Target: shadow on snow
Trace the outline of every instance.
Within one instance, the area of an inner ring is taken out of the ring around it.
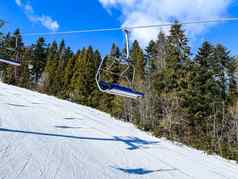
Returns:
[[[8,104],[6,105],[17,107],[29,107],[29,106],[18,104],[5,103]]]
[[[71,117],[66,117],[63,119],[68,120],[83,120],[83,119]]]
[[[55,128],[66,129],[80,129],[82,127],[75,127],[62,125],[58,125],[54,126]]]
[[[12,129],[0,128],[0,132],[17,133],[28,134],[33,135],[37,135],[51,137],[56,137],[72,139],[85,140],[98,141],[121,142],[127,145],[129,147],[126,149],[131,150],[135,150],[144,147],[145,145],[149,145],[156,144],[159,142],[153,141],[149,141],[135,137],[123,137],[113,136],[113,138],[106,138],[88,137],[84,137],[69,135],[62,134],[48,133],[38,132],[32,131],[18,130]],[[66,126],[57,126],[63,128]]]
[[[140,175],[144,175],[154,173],[174,171],[177,169],[163,169],[153,170],[149,170],[142,168],[125,168],[113,167],[113,168],[121,171],[128,174]]]

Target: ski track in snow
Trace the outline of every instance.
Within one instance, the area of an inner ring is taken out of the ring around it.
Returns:
[[[238,179],[238,165],[233,161],[229,161],[217,156],[208,155],[201,151],[196,150],[186,146],[177,144],[164,139],[158,139],[136,128],[131,124],[113,119],[109,115],[91,108],[57,99],[57,98],[0,83],[0,174],[1,179],[82,179],[96,179],[94,178],[107,179],[115,178],[122,179],[187,179],[191,178],[198,179]]]

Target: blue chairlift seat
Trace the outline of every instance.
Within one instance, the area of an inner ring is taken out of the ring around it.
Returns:
[[[122,86],[118,84],[114,83],[111,84],[104,81],[100,81],[99,84],[101,89],[105,92],[111,94],[127,97],[136,99],[139,98],[143,98],[144,96],[144,94],[136,91],[130,88]]]

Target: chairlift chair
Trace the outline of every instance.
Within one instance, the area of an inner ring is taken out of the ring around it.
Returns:
[[[18,52],[16,55],[16,59],[8,59],[2,56],[0,56],[0,62],[11,65],[16,66],[20,66],[21,65],[18,59]],[[7,48],[7,50],[14,51],[12,50],[11,50]]]
[[[96,82],[99,90],[102,92],[118,96],[120,96],[135,99],[143,98],[144,96],[144,94],[135,90],[135,89],[115,83],[111,83],[103,80],[101,80],[101,74],[104,70],[103,67],[106,58],[102,60],[98,68],[96,75]],[[133,82],[135,71],[133,65],[130,59],[129,48],[129,31],[126,29],[124,29],[125,38],[126,46],[126,55],[119,58],[113,58],[114,61],[108,69],[107,71],[110,71],[110,68],[115,64],[113,63],[118,63],[122,65],[126,65],[127,67],[118,75],[120,78],[120,79],[124,77],[128,82],[131,87]],[[133,76],[131,80],[129,78],[127,75],[127,73],[131,68],[132,67],[133,69]]]
[[[0,58],[0,62],[11,65],[15,66],[19,66],[22,65],[18,62],[14,60],[8,59],[4,59]]]
[[[19,55],[16,49],[17,49],[18,45],[17,43],[18,39],[17,35],[16,37],[16,47],[14,48],[6,48],[6,50],[14,52],[16,52],[16,58],[14,59],[7,59],[2,56],[0,56],[0,62],[7,64],[12,65],[16,67],[21,65],[18,59],[18,55]]]

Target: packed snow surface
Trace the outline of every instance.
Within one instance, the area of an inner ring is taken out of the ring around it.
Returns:
[[[137,129],[131,124],[113,119],[109,115],[88,107],[78,105],[34,92],[0,83],[0,178],[3,179],[186,179],[190,178],[203,179],[238,179],[238,165],[233,161],[228,161],[216,156],[210,156],[200,151],[195,150],[185,146],[173,143],[164,139],[159,139]]]

